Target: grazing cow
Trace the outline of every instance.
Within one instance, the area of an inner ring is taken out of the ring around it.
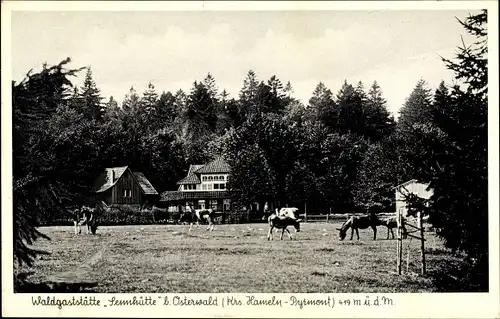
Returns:
[[[387,239],[389,239],[389,231],[390,231],[392,235],[392,239],[396,238],[395,237],[393,232],[393,228],[397,228],[397,217],[390,217],[392,218],[381,220],[380,221],[380,225],[388,227],[387,228]],[[403,239],[407,238],[407,230],[404,225],[404,221],[403,223],[402,228],[402,233]]]
[[[269,240],[273,239],[273,235],[272,232],[273,228],[282,229],[282,234],[281,232],[280,240],[283,240],[283,235],[286,230],[288,234],[291,241],[292,240],[292,236],[290,232],[287,228],[289,226],[294,226],[297,232],[300,232],[300,219],[296,219],[288,217],[283,217],[273,213],[272,215],[268,217],[268,222],[270,227],[269,230],[267,239]]]
[[[358,229],[366,229],[369,227],[373,228],[374,236],[373,240],[376,240],[377,229],[376,226],[381,224],[381,222],[374,213],[369,215],[359,216],[352,216],[345,222],[343,224],[339,230],[339,239],[342,241],[346,236],[348,228],[351,228],[351,236],[350,240],[353,240],[354,231],[356,231],[357,238],[359,241],[359,234]]]
[[[216,213],[213,209],[190,209],[187,211],[180,214],[179,223],[188,222],[190,226],[188,231],[190,232],[194,223],[196,223],[198,227],[201,222],[207,222],[208,226],[207,231],[213,231],[215,225],[214,221]]]
[[[87,206],[83,206],[79,209],[75,209],[73,212],[73,219],[74,223],[75,235],[80,234],[81,230],[80,225],[87,225],[87,235],[90,232],[95,235],[97,228],[97,223],[95,215],[95,209]]]

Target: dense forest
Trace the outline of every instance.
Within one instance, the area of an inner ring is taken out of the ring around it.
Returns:
[[[244,205],[256,201],[270,201],[299,205],[307,202],[311,210],[326,212],[330,207],[334,213],[362,212],[371,209],[390,211],[394,201],[392,187],[413,178],[429,184],[435,190],[427,209],[430,221],[449,247],[464,251],[483,266],[487,265],[488,230],[487,215],[487,38],[486,11],[460,22],[466,31],[477,38],[478,42],[458,48],[455,58],[442,60],[463,85],[450,85],[443,82],[436,88],[429,88],[424,78],[417,83],[401,108],[399,119],[394,119],[388,111],[382,88],[376,83],[344,83],[338,92],[333,92],[322,83],[318,83],[306,104],[294,98],[293,83],[278,78],[260,79],[254,70],[249,70],[237,97],[233,97],[217,85],[216,79],[210,73],[194,82],[189,92],[174,89],[161,91],[150,82],[144,92],[137,92],[132,86],[120,106],[113,97],[103,97],[89,67],[78,69],[66,69],[69,58],[54,66],[43,65],[42,71],[36,74],[28,73],[24,81],[13,84],[13,131],[14,231],[17,259],[27,262],[34,253],[25,245],[40,236],[36,229],[26,225],[36,225],[37,216],[63,213],[68,206],[85,203],[95,178],[104,167],[127,165],[144,173],[159,192],[176,189],[176,181],[184,177],[190,164],[201,164],[219,156],[225,158],[232,167],[228,188],[237,192],[237,202]],[[86,71],[82,87],[72,87],[71,78]]]

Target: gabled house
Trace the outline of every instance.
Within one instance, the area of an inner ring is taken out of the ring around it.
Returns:
[[[147,202],[153,202],[158,198],[158,193],[153,186],[142,172],[132,172],[128,166],[119,167],[105,168],[104,170],[96,180],[93,188],[96,199],[104,202],[109,205],[118,204],[137,204],[141,205]]]
[[[229,193],[226,186],[231,167],[222,158],[218,158],[210,162],[202,165],[190,165],[186,177],[177,182],[178,187],[177,191],[167,191],[161,194],[160,202],[164,203],[169,207],[169,211],[184,211],[189,207],[193,207],[196,209],[203,209],[210,208],[222,211],[230,210],[231,203]]]

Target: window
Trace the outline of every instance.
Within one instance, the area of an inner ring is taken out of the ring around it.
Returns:
[[[122,197],[132,197],[131,190],[123,189],[122,190]]]
[[[210,200],[210,208],[217,210],[218,208],[218,204],[217,200]]]
[[[184,190],[187,190],[188,189],[188,185],[186,183],[184,186]]]
[[[202,190],[207,190],[207,184],[202,184]]]
[[[221,183],[223,184],[220,184],[219,188],[221,189],[225,189],[226,187],[225,188],[226,184],[225,183]]]
[[[207,176],[203,176],[202,179],[202,181],[206,181],[207,180]]]
[[[218,189],[217,190],[219,189],[219,184],[214,184],[214,189]]]
[[[208,189],[208,190],[212,190],[213,188],[213,184],[209,184],[207,185]]]
[[[208,181],[213,181],[213,176],[208,176]]]
[[[224,176],[219,176],[219,180],[222,181],[224,181]]]

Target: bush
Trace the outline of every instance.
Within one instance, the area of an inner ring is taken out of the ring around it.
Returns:
[[[154,224],[155,220],[153,212],[150,210],[141,210],[138,205],[122,205],[118,206],[114,206],[110,207],[109,211],[104,211],[97,216],[98,225],[102,226],[123,225],[135,225]]]

